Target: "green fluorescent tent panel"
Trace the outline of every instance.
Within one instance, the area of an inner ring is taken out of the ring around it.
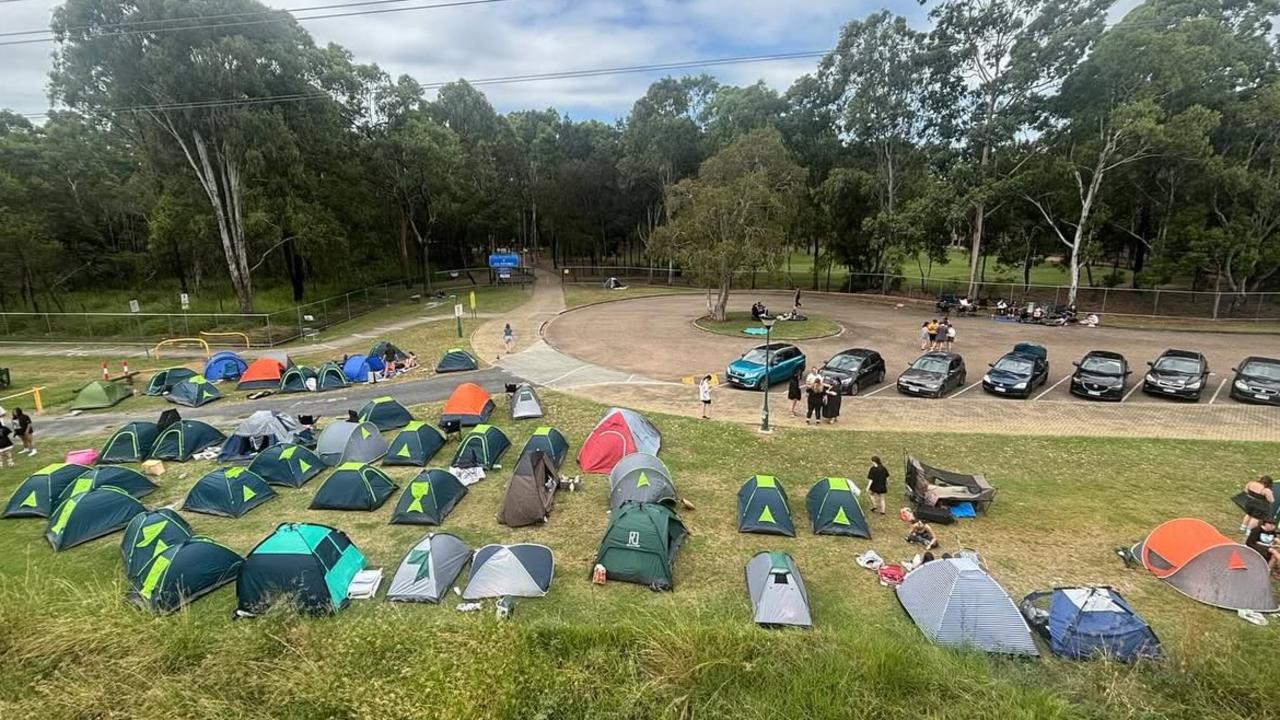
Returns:
[[[121,554],[127,578],[132,585],[153,558],[166,550],[192,537],[192,531],[188,523],[174,509],[162,508],[157,510],[136,514],[126,527],[121,546]]]
[[[855,487],[850,479],[836,477],[827,477],[819,480],[808,492],[806,503],[814,534],[854,536],[871,539],[869,528],[854,491]]]
[[[349,586],[356,573],[365,568],[366,561],[363,555],[344,533],[331,527],[315,524],[282,524],[251,551],[240,568],[236,583],[238,606],[237,615],[252,617],[263,613],[277,600],[286,599],[300,612],[312,615],[332,614],[346,607]]]
[[[89,471],[88,467],[72,464],[57,463],[46,466],[24,480],[10,498],[3,513],[3,518],[36,517],[48,518],[66,488],[70,487],[78,477]]]
[[[87,470],[70,485],[66,487],[56,500],[60,502],[72,496],[102,487],[109,486],[123,490],[136,498],[141,498],[155,491],[157,487],[151,480],[141,473],[128,467],[107,465]]]
[[[390,477],[377,467],[358,463],[345,463],[336,468],[316,493],[310,505],[311,509],[347,510],[354,511],[372,511],[378,509],[398,487]]]
[[[183,510],[200,513],[235,518],[239,518],[258,506],[276,497],[276,492],[260,477],[248,469],[240,467],[214,469],[194,484],[184,501]]]
[[[277,444],[258,454],[247,468],[269,484],[295,488],[299,488],[315,477],[327,467],[315,453],[304,446],[292,444]]]
[[[738,502],[739,532],[773,534],[794,537],[795,533],[788,502],[784,489],[775,477],[767,475],[755,475],[742,486],[738,494]]]
[[[373,423],[382,432],[404,427],[413,421],[413,417],[407,409],[392,397],[378,397],[365,404],[358,414],[359,421]]]
[[[122,490],[108,486],[71,497],[59,504],[51,516],[45,536],[55,551],[61,551],[92,540],[124,529],[134,516],[147,510],[138,500]]]
[[[382,461],[383,466],[425,466],[445,444],[445,438],[435,427],[420,421],[412,421],[401,430],[392,440]]]
[[[112,407],[127,398],[132,396],[132,390],[118,383],[106,381],[95,381],[80,390],[69,408],[73,410],[86,410]]]
[[[133,604],[156,613],[170,613],[178,611],[187,604],[235,580],[244,561],[236,552],[208,538],[196,536],[167,548],[155,556],[137,578],[127,598]]]
[[[672,590],[674,585],[674,562],[676,554],[688,532],[677,514],[662,504],[627,502],[611,513],[608,526],[598,548],[595,563],[605,566],[607,579],[640,584],[655,590]]]
[[[446,470],[432,469],[422,471],[409,483],[400,496],[390,522],[396,524],[438,525],[442,523],[455,506],[467,494],[467,488],[453,475]]]
[[[120,428],[108,439],[99,455],[98,464],[142,462],[149,457],[159,433],[156,423],[144,421],[134,421]]]

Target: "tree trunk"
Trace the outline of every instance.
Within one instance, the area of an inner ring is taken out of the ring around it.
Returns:
[[[726,309],[730,294],[732,282],[732,275],[726,275],[721,278],[714,306],[713,305],[711,315],[713,321],[722,322],[726,320]]]
[[[400,214],[399,250],[402,276],[407,283],[411,277],[408,238],[409,230],[408,215],[404,207],[400,207]]]
[[[302,258],[296,251],[293,238],[289,237],[283,243],[286,268],[292,289],[292,298],[295,303],[302,301],[305,290],[305,272]]]

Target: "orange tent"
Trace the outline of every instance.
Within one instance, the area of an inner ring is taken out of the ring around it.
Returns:
[[[441,421],[441,426],[454,420],[462,426],[475,426],[486,422],[494,408],[494,404],[489,395],[484,389],[473,383],[464,383],[457,386],[444,405]]]
[[[1271,589],[1267,562],[1257,552],[1227,537],[1203,520],[1182,518],[1168,521],[1158,526],[1138,548],[1136,553],[1145,568],[1155,576],[1193,599],[1221,608],[1235,610],[1246,609],[1264,612],[1280,611]]]
[[[252,362],[241,375],[237,386],[237,390],[255,390],[275,388],[279,387],[285,367],[279,360],[268,357],[264,357]]]

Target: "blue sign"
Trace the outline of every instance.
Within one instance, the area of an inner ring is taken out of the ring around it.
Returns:
[[[512,253],[497,253],[489,255],[489,268],[516,268],[520,266],[520,259],[519,255]]]

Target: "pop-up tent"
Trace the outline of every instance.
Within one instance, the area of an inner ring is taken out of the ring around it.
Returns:
[[[153,447],[150,458],[186,462],[195,454],[205,449],[222,443],[226,438],[220,431],[203,422],[191,420],[181,420],[167,427],[158,437]]]
[[[352,355],[345,360],[342,366],[342,371],[349,383],[361,383],[370,381],[370,376],[374,371],[370,364],[369,360],[363,355]]]
[[[554,428],[545,426],[537,428],[526,442],[520,454],[524,455],[534,450],[542,451],[552,463],[554,467],[558,470],[566,457],[569,449],[569,444],[563,433]]]
[[[136,514],[126,527],[121,546],[121,553],[127,579],[132,585],[154,558],[167,549],[192,537],[192,531],[188,523],[174,510],[166,508]]]
[[[281,393],[292,393],[307,392],[313,390],[308,385],[308,381],[313,381],[318,391],[317,371],[307,366],[294,366],[289,368],[282,374],[279,388]]]
[[[678,516],[668,507],[658,504],[629,502],[610,513],[608,525],[598,547],[595,563],[604,567],[608,579],[645,585],[654,590],[671,590],[674,586],[674,563],[677,552],[687,534],[687,530]]]
[[[354,511],[376,511],[398,487],[393,480],[377,467],[356,462],[349,462],[338,466],[317,491],[310,505],[311,509],[345,510]]]
[[[1038,651],[1026,622],[1005,590],[970,558],[959,557],[929,561],[907,574],[903,582],[895,588],[898,599],[910,617],[930,641],[946,647],[979,649],[986,652],[1038,657]]]
[[[235,518],[239,518],[258,506],[276,497],[277,493],[260,477],[248,469],[240,467],[214,469],[205,475],[193,485],[186,497],[182,509],[191,512]]]
[[[175,367],[160,370],[153,375],[148,383],[144,394],[150,396],[159,396],[171,391],[174,386],[199,374],[195,371],[184,367]]]
[[[67,498],[58,505],[51,516],[45,536],[55,551],[61,551],[124,529],[135,515],[146,511],[145,507],[135,498],[122,490],[108,486]]]
[[[380,340],[371,347],[367,357],[373,370],[383,371],[389,350],[391,351],[391,359],[397,363],[404,362],[409,358],[408,354],[389,341],[384,340]]]
[[[78,392],[70,407],[71,410],[82,410],[99,409],[111,407],[132,396],[132,391],[120,383],[98,380],[90,383]]]
[[[437,603],[447,594],[464,567],[471,558],[472,550],[455,535],[441,533],[431,533],[422,538],[404,557],[392,578],[386,597],[387,601]]]
[[[447,373],[474,370],[478,368],[477,360],[466,350],[453,348],[446,351],[437,364],[435,373]]]
[[[236,615],[252,617],[265,613],[274,602],[285,598],[299,612],[316,615],[336,613],[347,606],[350,583],[356,574],[365,568],[365,557],[343,532],[324,525],[299,523],[281,525],[248,554],[240,568],[236,582],[238,606]]]
[[[462,594],[463,600],[475,600],[502,596],[523,597],[541,597],[546,595],[554,576],[554,556],[550,549],[545,546],[533,544],[491,545],[480,547],[473,556],[470,578]]]
[[[391,518],[391,524],[407,524],[440,525],[456,505],[466,494],[467,488],[453,474],[441,469],[429,469],[421,472],[412,480],[402,493]]]
[[[233,352],[226,351],[216,353],[209,358],[204,367],[203,376],[212,381],[238,380],[247,368],[247,364],[240,356]]]
[[[497,515],[498,523],[512,527],[518,527],[545,522],[554,507],[554,497],[559,483],[555,469],[541,451],[535,450],[518,460],[513,474],[506,487]]]
[[[127,597],[131,603],[156,613],[171,613],[235,580],[243,560],[236,552],[206,537],[196,536],[169,547],[154,557],[137,579]]]
[[[262,357],[250,364],[240,377],[237,386],[237,390],[249,390],[278,389],[282,377],[287,365],[272,357]]]
[[[164,396],[167,401],[180,405],[190,407],[199,407],[221,398],[222,397],[216,386],[201,375],[195,375],[174,385],[169,393]]]
[[[393,438],[383,459],[383,466],[402,465],[424,467],[445,444],[445,437],[432,426],[420,421],[411,421]]]
[[[852,481],[846,478],[834,477],[828,477],[820,479],[808,492],[806,505],[814,534],[855,536],[870,539],[869,527],[865,517],[860,508],[855,491],[856,487]]]
[[[464,383],[457,386],[444,405],[441,418],[442,427],[447,423],[456,422],[465,427],[480,425],[487,422],[494,408],[494,404],[489,395],[484,389],[473,383]]]
[[[155,491],[157,487],[149,478],[137,471],[127,467],[107,465],[93,468],[83,473],[64,489],[55,501],[60,502],[72,496],[102,487],[110,486],[124,491],[136,498],[141,498]]]
[[[617,509],[627,502],[659,503],[674,507],[677,497],[671,474],[663,462],[656,456],[644,453],[632,453],[621,459],[609,473],[609,505],[611,509]]]
[[[942,470],[927,465],[912,456],[906,455],[904,479],[909,497],[916,503],[928,506],[949,506],[964,502],[972,503],[977,511],[985,511],[993,499],[996,491],[982,475],[972,475]]]
[[[754,475],[738,491],[738,532],[753,533],[774,534],[794,537],[795,533],[786,494],[781,484],[775,477],[767,475]]]
[[[269,484],[295,488],[301,487],[327,467],[316,454],[304,446],[293,444],[277,444],[258,454],[248,468]]]
[[[1214,527],[1198,519],[1182,518],[1165,522],[1153,530],[1146,540],[1134,548],[1134,554],[1153,575],[1194,600],[1228,610],[1251,610],[1259,612],[1274,612],[1280,609],[1273,594],[1266,560],[1255,551],[1226,537]]]
[[[451,467],[483,467],[489,470],[497,465],[501,457],[510,446],[510,441],[499,428],[489,425],[477,425],[463,437],[451,463]]]
[[[808,596],[804,583],[793,560],[788,554],[779,552],[759,552],[748,561],[745,572],[748,591],[753,609],[753,619],[756,624],[767,627],[792,626],[809,628],[813,625]]]
[[[236,428],[223,444],[218,459],[222,462],[247,459],[268,448],[278,444],[310,444],[313,439],[311,431],[303,426],[295,417],[271,410],[260,410],[254,412]]]
[[[1095,658],[1133,662],[1143,658],[1154,659],[1161,657],[1160,643],[1151,629],[1136,613],[1115,589],[1107,587],[1069,587],[1034,593],[1027,596],[1019,607],[1030,626],[1045,638],[1054,654],[1068,659],[1085,660]]]
[[[316,388],[318,392],[348,387],[348,380],[341,367],[337,363],[329,362],[321,366],[317,372],[317,379]]]
[[[98,464],[141,462],[149,457],[159,433],[157,424],[145,421],[135,421],[123,426],[110,436],[98,457]]]
[[[510,408],[512,420],[517,420],[539,418],[543,417],[544,411],[540,399],[530,384],[522,383],[517,386],[515,391],[510,397]]]
[[[344,421],[330,423],[322,432],[317,442],[316,453],[326,465],[335,466],[345,462],[367,463],[375,461],[384,456],[387,451],[387,443],[376,427],[370,423],[355,423]]]
[[[412,415],[406,408],[393,398],[385,396],[372,399],[362,407],[358,414],[358,421],[372,423],[381,431],[391,430],[404,427],[414,420]]]
[[[88,467],[75,464],[56,463],[44,467],[26,478],[11,496],[2,515],[3,518],[36,517],[47,518],[56,506],[65,490],[73,485],[77,478],[89,471]]]
[[[607,474],[620,459],[629,454],[639,452],[657,455],[660,449],[661,439],[659,431],[643,416],[632,410],[621,408],[611,408],[606,412],[585,441],[578,454],[578,463],[584,472]]]

